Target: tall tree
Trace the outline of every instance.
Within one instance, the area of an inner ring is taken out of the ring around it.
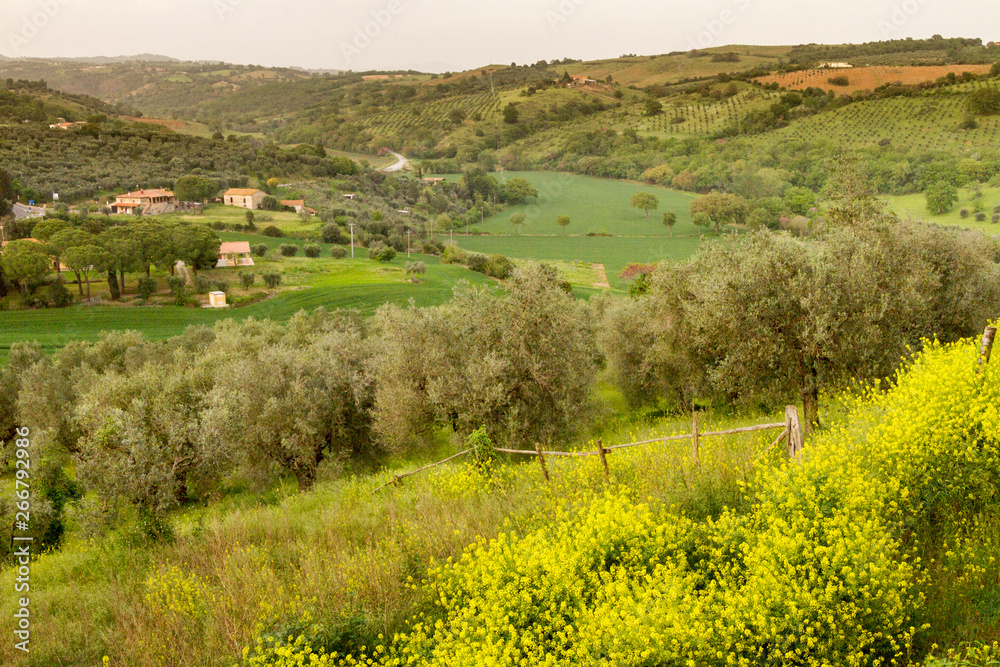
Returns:
[[[560,226],[563,231],[564,236],[567,228],[571,221],[569,216],[565,215],[559,215],[556,220],[556,224]]]

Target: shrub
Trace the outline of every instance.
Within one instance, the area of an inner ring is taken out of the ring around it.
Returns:
[[[312,258],[316,258],[320,256],[322,248],[317,244],[307,244],[304,248],[304,253],[306,257]]]
[[[220,221],[216,221],[211,224],[211,226],[214,230],[219,231],[225,230],[227,227],[226,223]]]
[[[468,253],[457,246],[451,245],[447,246],[442,254],[441,262],[445,264],[466,264],[468,260]]]
[[[396,257],[396,250],[388,246],[381,242],[375,242],[369,249],[368,254],[370,259],[382,262],[390,262]]]
[[[194,283],[195,291],[199,294],[204,294],[208,293],[211,289],[211,281],[207,277],[203,276],[196,276]]]
[[[466,263],[469,269],[481,273],[485,273],[486,266],[488,262],[488,259],[486,255],[479,253],[470,252],[467,256]]]
[[[267,244],[262,243],[258,243],[253,245],[251,249],[254,255],[258,257],[263,257],[267,252],[268,248]]]
[[[262,275],[262,279],[266,287],[273,289],[281,284],[281,273],[274,271],[276,272],[264,272]]]
[[[333,246],[330,250],[330,254],[333,259],[341,259],[347,256],[347,249],[341,246]]]
[[[293,244],[281,244],[279,248],[280,254],[285,257],[294,257],[298,252],[300,246]]]
[[[507,257],[497,254],[489,256],[486,263],[484,273],[489,276],[503,280],[510,278],[514,269],[514,264]]]
[[[217,279],[212,284],[215,290],[223,292],[228,292],[230,286],[227,280]]]
[[[960,212],[960,217],[964,219],[969,217],[970,213],[970,212],[967,208],[963,208]]]
[[[59,308],[67,307],[73,303],[73,296],[65,286],[62,280],[58,280],[49,287],[49,296],[54,307]]]
[[[421,261],[411,262],[408,261],[405,266],[405,272],[412,282],[416,282],[418,275],[426,274],[426,267],[425,263]]]
[[[445,245],[438,240],[434,239],[426,239],[421,246],[421,251],[425,254],[439,256],[445,252]]]
[[[841,86],[847,86],[851,83],[847,76],[840,75],[842,76],[837,76],[828,78],[828,82],[832,85]]]
[[[996,223],[1000,222],[1000,214],[994,213],[991,218],[991,222],[995,224]]]
[[[158,290],[157,282],[154,278],[148,277],[142,277],[138,280],[137,293],[143,299],[147,300]]]
[[[263,235],[276,238],[280,238],[284,236],[284,233],[277,227],[273,225],[269,225],[262,230],[261,233]]]
[[[239,275],[240,281],[243,288],[247,289],[251,287],[255,284],[256,276],[254,273],[250,272],[245,273],[241,272]]]
[[[321,228],[320,237],[324,243],[343,243],[345,239],[344,235],[339,225],[334,223],[327,223]]]

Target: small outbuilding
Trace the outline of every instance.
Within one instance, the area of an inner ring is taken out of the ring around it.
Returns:
[[[213,308],[223,308],[228,307],[226,300],[226,293],[221,291],[214,291],[209,293],[209,302],[208,307]]]
[[[248,266],[254,266],[254,262],[251,256],[251,250],[249,242],[245,241],[237,242],[223,242],[220,247],[219,253],[219,257],[216,268],[228,268]]]

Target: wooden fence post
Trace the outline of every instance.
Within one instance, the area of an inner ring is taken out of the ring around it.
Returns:
[[[803,448],[803,436],[797,407],[793,405],[788,405],[785,412],[787,436],[787,451],[790,458],[796,458]]]
[[[545,481],[548,483],[550,481],[549,474],[547,470],[543,453],[540,443],[535,442],[535,447],[537,454],[539,463],[541,467]]]
[[[606,482],[610,482],[609,475],[609,469],[606,458],[606,451],[603,447],[601,438],[596,440],[599,455],[603,468],[604,475]]]
[[[693,413],[693,432],[692,436],[693,440],[693,456],[695,464],[698,464],[699,460],[699,436],[698,413],[696,409]]]
[[[992,348],[997,330],[997,328],[992,326],[986,326],[982,337],[977,369],[977,372],[982,372],[984,368],[989,362]]]

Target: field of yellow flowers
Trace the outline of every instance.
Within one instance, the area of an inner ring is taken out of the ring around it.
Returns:
[[[58,553],[42,557],[33,571],[39,591],[38,644],[26,664],[195,665],[609,665],[929,665],[1000,665],[1000,500],[1000,363],[977,374],[975,344],[934,345],[907,364],[892,387],[837,398],[836,416],[809,440],[801,460],[788,462],[778,450],[757,459],[774,433],[704,441],[698,465],[683,442],[616,451],[609,459],[612,480],[606,483],[596,457],[550,460],[551,484],[543,483],[537,464],[447,465],[372,495],[387,475],[348,478],[262,505],[228,501],[179,517],[175,541],[136,549],[122,535],[97,542],[75,538]],[[680,420],[651,427],[624,426],[617,442],[688,430]],[[748,420],[720,419],[716,426],[740,425]],[[0,646],[0,663],[13,657]]]

